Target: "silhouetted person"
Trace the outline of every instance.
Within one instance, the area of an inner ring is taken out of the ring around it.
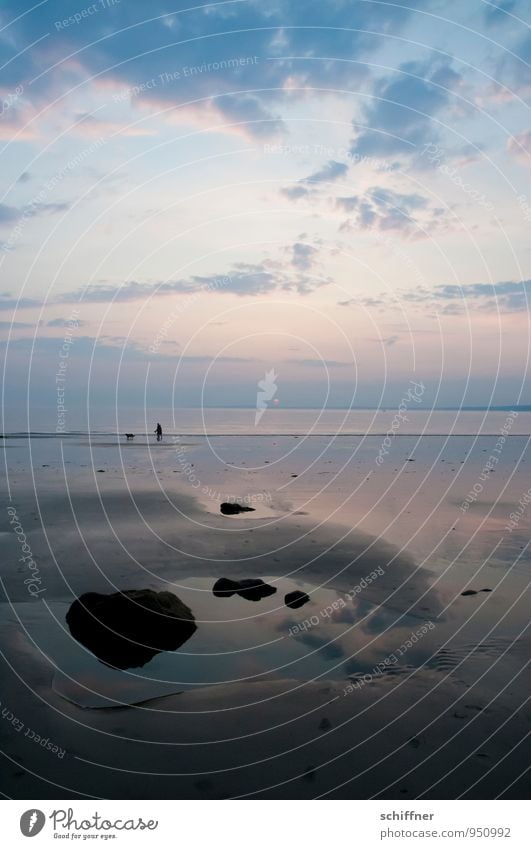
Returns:
[[[159,422],[157,425],[155,431],[157,439],[157,441],[161,441],[162,439],[162,428]]]

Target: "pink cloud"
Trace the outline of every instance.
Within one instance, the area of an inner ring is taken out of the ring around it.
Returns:
[[[530,129],[508,139],[507,144],[507,148],[509,152],[523,163],[529,166],[531,165],[531,129]]]

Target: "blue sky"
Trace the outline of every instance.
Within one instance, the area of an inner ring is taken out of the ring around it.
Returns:
[[[157,406],[211,404],[252,406],[258,382],[270,368],[278,374],[278,401],[285,406],[394,404],[411,378],[425,382],[427,402],[444,405],[528,403],[531,190],[530,37],[528,1],[470,2],[355,0],[241,0],[203,5],[181,2],[117,0],[24,3],[7,0],[0,9],[0,164],[3,192],[0,202],[0,337],[5,360],[5,400],[11,415],[55,408],[57,366],[66,337],[65,391],[72,409],[93,405]]]

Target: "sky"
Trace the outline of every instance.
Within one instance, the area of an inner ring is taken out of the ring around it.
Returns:
[[[75,426],[86,409],[254,406],[259,381],[274,372],[275,403],[282,407],[360,407],[398,404],[413,379],[424,386],[423,405],[449,406],[529,403],[529,297],[531,293],[531,115],[530,0],[408,0],[404,3],[381,0],[242,0],[196,5],[193,0],[42,0],[36,3],[5,0],[0,7],[0,342],[3,351],[3,420],[37,423],[54,417],[59,403],[68,408],[67,426]]]

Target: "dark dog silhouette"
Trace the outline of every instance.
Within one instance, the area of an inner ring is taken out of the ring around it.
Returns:
[[[136,435],[131,433],[127,433],[125,434],[127,441],[132,440],[133,440],[135,436]]]

